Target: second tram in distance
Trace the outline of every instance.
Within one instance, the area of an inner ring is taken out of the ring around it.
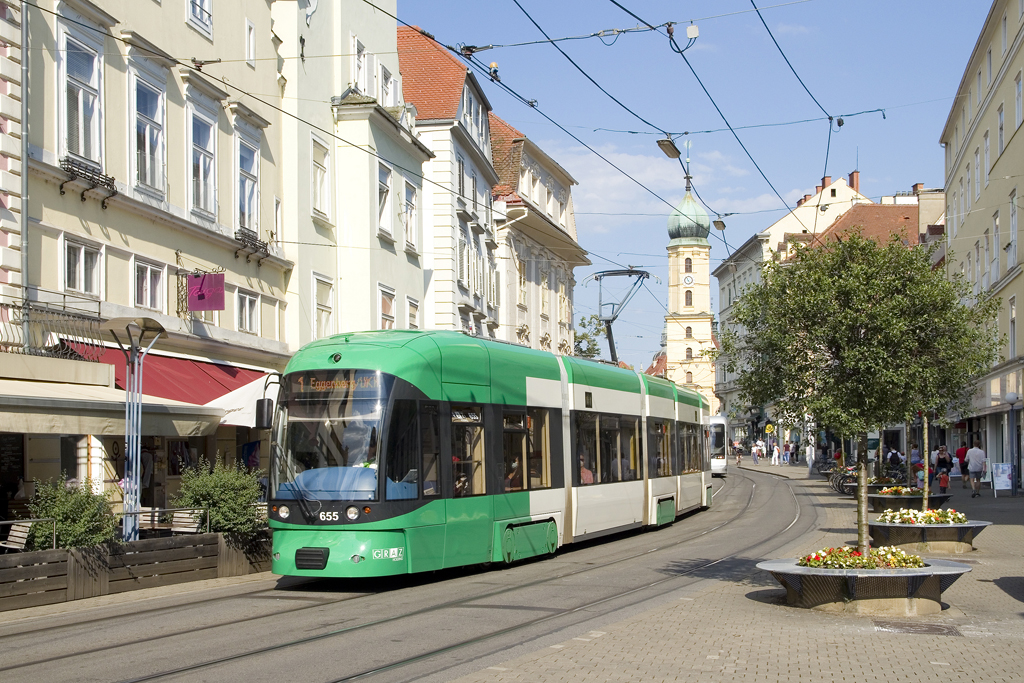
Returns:
[[[671,523],[681,513],[711,505],[711,471],[707,437],[708,407],[700,395],[667,381],[601,363],[468,336],[458,332],[394,330],[336,335],[307,345],[291,359],[283,376],[272,434],[268,521],[273,530],[273,572],[284,576],[367,577],[427,571],[469,564],[514,561],[555,552],[560,545],[625,530]]]

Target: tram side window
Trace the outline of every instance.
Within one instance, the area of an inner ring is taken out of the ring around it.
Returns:
[[[509,492],[522,491],[527,487],[524,475],[528,436],[527,427],[527,416],[523,413],[517,413],[504,412],[503,417],[503,453],[504,475],[504,491]]]
[[[418,468],[419,452],[417,438],[418,427],[416,402],[412,400],[395,400],[389,430],[390,447],[386,451],[386,497],[390,500],[405,500],[418,498]]]
[[[677,475],[686,471],[686,466],[689,455],[686,428],[686,424],[679,422],[675,422],[675,438],[674,442],[676,447],[674,453],[672,469],[672,474]]]
[[[453,497],[463,497],[486,494],[484,463],[484,427],[482,421],[482,408],[477,405],[452,405],[452,454],[454,483],[453,488]]]
[[[530,408],[527,413],[529,438],[528,459],[528,477],[530,490],[551,488],[550,455],[550,444],[549,431],[550,427],[549,410],[544,408]]]
[[[637,422],[636,418],[622,417],[620,421],[619,435],[620,439],[619,451],[620,455],[620,481],[629,481],[642,478],[641,461],[641,447],[637,431]]]
[[[670,476],[670,463],[671,451],[669,423],[658,419],[648,419],[649,452],[649,470],[651,478],[656,477]]]
[[[620,471],[619,424],[618,418],[608,415],[601,415],[600,419],[599,482],[606,482],[621,481]]]
[[[690,471],[697,472],[701,471],[704,458],[704,453],[703,428],[699,425],[690,425],[690,436],[692,452],[692,457],[690,465]]]
[[[422,469],[423,493],[424,497],[435,497],[441,495],[439,473],[440,438],[438,405],[431,403],[422,403],[420,411],[420,426],[421,436],[420,440],[422,456]]]
[[[578,480],[580,485],[590,485],[598,481],[595,474],[597,466],[596,458],[597,452],[597,415],[593,413],[581,413],[576,414],[576,439]]]

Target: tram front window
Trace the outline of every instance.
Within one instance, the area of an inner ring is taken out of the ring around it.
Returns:
[[[294,373],[285,378],[273,435],[271,473],[271,496],[278,499],[371,501],[377,498],[378,464],[382,418],[393,383],[393,377],[374,371],[348,369],[332,371],[322,370]]]

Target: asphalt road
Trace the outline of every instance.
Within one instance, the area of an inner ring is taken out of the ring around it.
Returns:
[[[796,496],[787,480],[734,468],[726,480],[716,479],[713,508],[689,515],[660,530],[623,534],[561,550],[553,558],[497,569],[473,568],[398,579],[363,581],[278,579],[105,606],[84,606],[60,615],[0,622],[0,681],[206,681],[250,683],[271,680],[316,681],[445,681],[570,638],[583,638],[607,625],[702,589],[703,580],[747,576],[758,560],[816,527],[816,509]]]

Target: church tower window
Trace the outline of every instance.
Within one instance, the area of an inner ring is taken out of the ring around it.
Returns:
[[[685,356],[686,360],[692,360],[693,358],[693,354],[691,346],[686,348]]]
[[[688,338],[692,338],[693,336],[692,331],[692,327],[686,327],[685,330],[685,337]]]
[[[684,272],[689,273],[693,273],[693,266],[691,258],[686,258],[684,262]]]
[[[685,380],[687,384],[692,384],[693,382],[693,377],[692,372],[687,372],[685,377],[687,378]]]
[[[687,290],[685,293],[685,306],[689,307],[693,305],[693,294],[691,290]]]

